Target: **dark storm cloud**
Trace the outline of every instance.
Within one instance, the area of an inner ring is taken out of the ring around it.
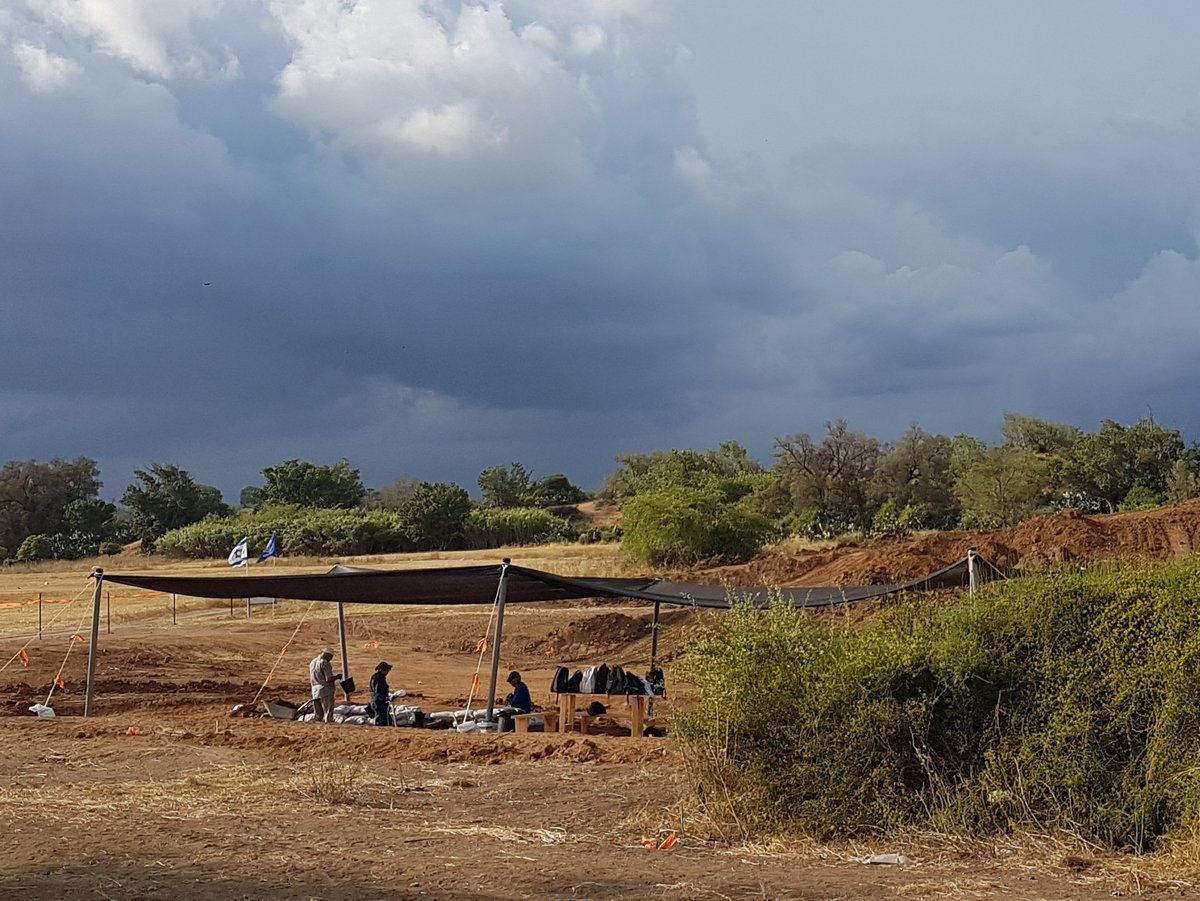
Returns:
[[[288,458],[349,459],[377,486],[402,473],[472,485],[483,467],[515,461],[595,487],[618,453],[740,440],[765,459],[772,439],[841,417],[881,438],[895,438],[915,419],[928,429],[989,435],[1008,408],[1092,426],[1095,416],[1134,419],[1151,404],[1164,422],[1188,415],[1195,364],[1183,334],[1195,332],[1198,113],[1188,87],[1198,72],[1179,23],[1076,4],[969,13],[955,5],[920,13],[765,2],[731,21],[724,5],[701,2],[682,20],[655,1],[563,5],[523,0],[506,9],[448,2],[374,7],[193,0],[166,7],[38,0],[0,17],[0,304],[6,327],[0,359],[0,428],[7,458],[95,455],[115,495],[140,465],[175,461],[233,498],[267,466]],[[1083,27],[1091,42],[1070,61],[1061,56],[1066,35]]]

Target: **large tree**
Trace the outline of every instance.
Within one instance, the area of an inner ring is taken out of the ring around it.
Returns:
[[[466,521],[471,509],[470,497],[465,489],[455,483],[433,483],[423,482],[400,511],[405,530],[409,537],[418,548],[439,550],[451,548],[462,543]]]
[[[875,507],[891,500],[898,507],[914,507],[920,510],[920,524],[927,527],[950,528],[956,523],[959,510],[958,502],[954,494],[954,480],[951,471],[951,439],[943,435],[931,435],[914,423],[895,445],[877,461],[870,487],[869,498]]]
[[[1027,448],[1003,445],[989,449],[976,439],[961,436],[954,441],[953,456],[953,469],[955,476],[955,492],[962,509],[962,521],[965,526],[991,528],[1013,525],[1034,515],[1048,503],[1050,489],[1049,465],[1045,456]]]
[[[217,488],[197,483],[187,471],[173,464],[153,464],[146,470],[135,470],[135,476],[139,483],[128,486],[122,497],[122,502],[131,512],[131,532],[143,542],[143,551],[151,552],[157,539],[168,531],[198,522],[210,514],[227,515],[229,510]]]
[[[781,484],[786,487],[796,511],[815,511],[821,518],[861,526],[870,522],[871,511],[868,500],[868,487],[883,449],[879,441],[864,433],[851,431],[844,419],[826,423],[826,434],[819,445],[806,432],[775,440],[775,473]]]
[[[265,482],[259,497],[261,504],[285,504],[314,508],[350,508],[358,506],[367,494],[358,471],[344,458],[334,465],[321,465],[293,459],[263,470]]]
[[[1064,461],[1061,477],[1065,488],[1085,501],[1092,500],[1101,503],[1110,512],[1114,512],[1134,486],[1157,497],[1160,502],[1166,499],[1168,487],[1176,461],[1185,457],[1185,447],[1179,431],[1162,428],[1152,417],[1146,417],[1131,426],[1124,426],[1112,420],[1104,420],[1096,433],[1082,435],[1071,447]]]
[[[69,525],[66,520],[68,507],[75,501],[87,501],[95,499],[102,484],[96,462],[83,456],[70,461],[59,458],[41,464],[38,460],[10,461],[0,468],[0,545],[12,549],[18,548],[27,536],[35,534],[51,535],[63,532]]]
[[[519,462],[514,462],[508,467],[498,465],[487,468],[479,476],[477,482],[482,494],[482,505],[487,507],[507,508],[533,506],[532,493],[535,486],[530,472]]]

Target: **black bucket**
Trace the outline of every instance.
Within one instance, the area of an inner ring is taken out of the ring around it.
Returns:
[[[340,684],[340,686],[347,695],[352,694],[356,689],[355,683],[353,677],[346,677]]]

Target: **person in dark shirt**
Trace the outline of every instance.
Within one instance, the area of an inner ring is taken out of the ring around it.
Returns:
[[[507,680],[508,684],[514,688],[512,692],[506,696],[505,701],[506,705],[523,714],[532,713],[533,705],[529,689],[522,680],[519,672],[514,671],[509,674]]]
[[[371,705],[375,715],[375,724],[379,726],[386,726],[391,725],[390,710],[390,692],[387,677],[393,667],[385,661],[381,661],[376,667],[370,681]]]

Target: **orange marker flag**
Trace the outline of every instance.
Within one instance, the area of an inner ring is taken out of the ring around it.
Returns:
[[[273,674],[269,673],[266,678],[264,682],[264,685],[270,684],[272,682],[273,678]]]
[[[669,850],[675,847],[677,843],[677,836],[675,833],[671,833],[659,844],[657,850]]]
[[[380,647],[380,641],[372,639],[363,643],[363,648],[376,648]]]
[[[66,684],[64,680],[60,677],[56,677],[54,681],[55,686],[61,689],[65,689]]]
[[[70,636],[70,640],[73,642],[83,642],[86,640],[82,636],[77,633]]]
[[[473,691],[478,691],[481,686],[479,675],[477,673],[472,675],[472,679],[471,682]]]
[[[290,643],[285,643],[282,648],[281,651],[281,655],[286,653],[290,645]]]
[[[485,652],[487,648],[487,641],[486,637],[485,637],[478,640],[475,647],[475,651],[481,654]]]
[[[27,667],[30,659],[28,654],[25,649],[20,649],[18,656],[20,661],[23,667]]]

